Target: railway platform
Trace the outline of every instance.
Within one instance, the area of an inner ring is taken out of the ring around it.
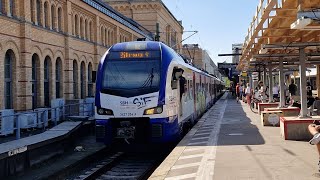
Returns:
[[[88,134],[92,125],[86,122],[78,121],[65,121],[54,127],[42,133],[20,139],[7,142],[1,144],[0,149],[0,179],[3,178],[5,179],[11,177],[18,176],[25,171],[29,170],[33,167],[35,167],[44,162],[58,155],[64,154],[68,149],[72,148],[79,138],[83,136],[83,134]],[[95,151],[104,148],[102,145],[93,150]],[[23,176],[18,178],[19,179],[30,177],[25,174]],[[40,176],[41,173],[34,173],[34,176]],[[49,171],[52,173],[53,169],[51,168]],[[32,179],[38,179],[33,177]]]
[[[320,179],[317,166],[318,158],[316,147],[311,145],[306,141],[289,141],[281,138],[279,127],[267,126],[261,125],[260,116],[251,112],[249,106],[243,102],[237,103],[235,99],[230,98],[225,94],[199,121],[194,127],[167,157],[157,169],[153,173],[149,179],[154,180],[162,179],[169,180],[189,180],[194,179],[205,180],[209,179],[228,180],[246,180],[250,179],[255,180],[302,180]]]

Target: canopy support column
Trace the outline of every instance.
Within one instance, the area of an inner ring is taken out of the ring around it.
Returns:
[[[281,57],[279,60],[279,79],[280,95],[280,107],[285,107],[285,94],[284,90],[285,92],[284,83],[284,79],[283,64],[283,60]]]
[[[267,70],[265,64],[264,66],[263,79],[264,86],[268,85],[267,84]],[[269,86],[270,88],[270,85]]]
[[[272,93],[273,81],[272,68],[272,64],[273,63],[269,62],[269,68],[268,66],[269,74],[269,102],[273,102],[273,91]]]
[[[306,80],[307,82],[306,73],[306,56],[305,52],[304,47],[300,47],[299,50],[300,66],[299,64],[300,82],[300,88],[301,106],[300,117],[303,118],[307,117],[307,97]]]

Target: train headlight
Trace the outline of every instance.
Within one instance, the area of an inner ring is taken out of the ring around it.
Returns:
[[[147,109],[144,111],[144,115],[147,115],[160,114],[163,112],[163,107],[161,106],[157,106],[159,107],[155,107],[153,108]]]
[[[97,112],[99,115],[113,115],[113,111],[109,109],[99,108],[98,107]]]

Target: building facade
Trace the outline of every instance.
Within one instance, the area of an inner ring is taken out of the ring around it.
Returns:
[[[182,50],[182,55],[191,60],[193,65],[198,68],[206,71],[210,74],[213,74],[219,78],[221,78],[221,75],[218,69],[218,68],[212,60],[207,51],[204,50],[200,48],[198,44],[184,44]]]
[[[92,81],[92,71],[96,70],[99,61],[102,56],[111,45],[117,42],[130,41],[141,37],[152,38],[146,31],[141,29],[135,22],[123,16],[115,11],[107,5],[98,0],[0,0],[0,76],[0,109],[14,109],[19,111],[43,107],[49,107],[51,99],[59,98],[70,99],[82,99],[86,97],[92,97],[94,94],[94,84]]]
[[[243,44],[232,44],[232,53],[235,54],[241,54],[242,52],[242,48]],[[239,63],[241,56],[242,55],[236,55],[232,56],[232,63]]]
[[[182,47],[182,39],[183,29],[182,22],[177,20],[174,16],[161,0],[103,0],[115,9],[124,15],[134,20],[143,26],[155,36],[157,31],[157,22],[158,24],[158,28],[160,37],[160,41],[165,43],[172,48],[179,52]]]

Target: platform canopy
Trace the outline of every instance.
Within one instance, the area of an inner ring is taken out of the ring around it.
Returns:
[[[274,63],[278,62],[280,58],[285,62],[284,66],[289,65],[294,66],[299,60],[299,48],[304,48],[306,55],[306,64],[308,68],[315,64],[320,64],[320,0],[260,0],[257,10],[249,27],[248,32],[243,45],[242,54],[237,69],[241,71],[249,71],[255,69],[257,64],[266,64],[270,61]]]

